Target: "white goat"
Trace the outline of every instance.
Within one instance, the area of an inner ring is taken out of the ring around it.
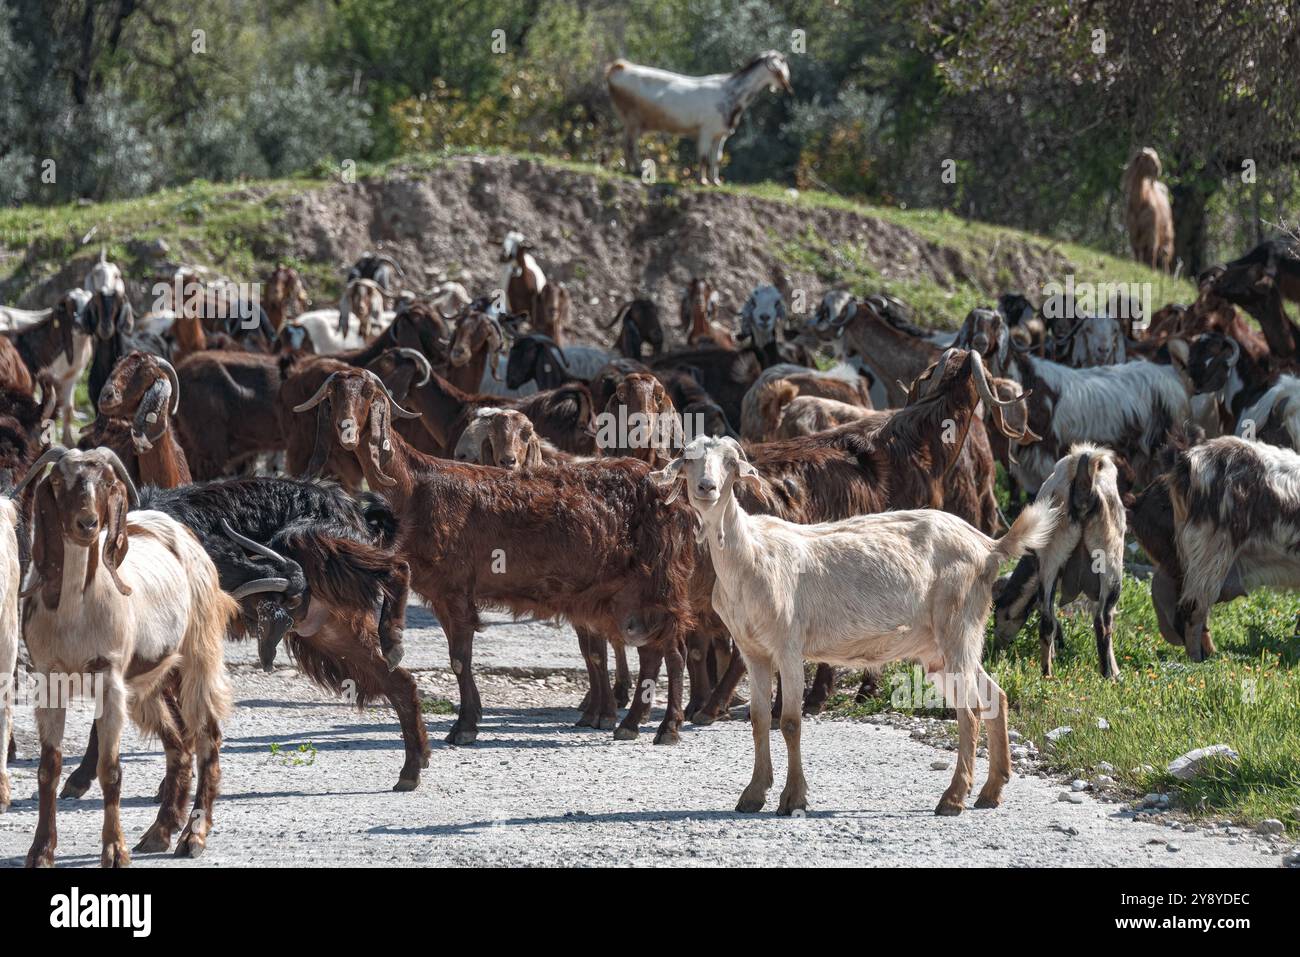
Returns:
[[[1236,428],[1236,436],[1262,441],[1300,451],[1300,378],[1289,374],[1282,374],[1268,390],[1242,412]]]
[[[38,459],[14,493],[35,480],[32,562],[33,576],[28,586],[24,634],[35,674],[48,693],[35,715],[42,750],[39,771],[39,818],[27,866],[52,866],[56,839],[55,812],[66,710],[70,696],[93,693],[97,707],[98,777],[104,797],[102,866],[119,867],[130,863],[120,824],[120,737],[128,714],[143,731],[160,737],[168,761],[158,816],[135,851],[160,852],[169,848],[173,831],[182,823],[194,757],[199,762],[195,806],[177,842],[177,856],[198,856],[206,845],[219,778],[220,725],[232,708],[223,657],[224,636],[239,608],[221,589],[215,566],[192,532],[160,511],[127,511],[137,501],[135,489],[121,461],[107,448],[84,451],[53,447]]]
[[[1055,610],[1058,600],[1063,606],[1082,594],[1090,599],[1101,674],[1109,678],[1119,676],[1113,648],[1113,615],[1122,585],[1126,515],[1118,484],[1118,472],[1112,451],[1089,444],[1078,444],[1058,462],[1035,499],[1059,510],[1065,517],[1048,544],[1021,559],[1013,574],[995,585],[995,627],[1000,644],[1009,643],[1022,628],[1031,610],[1038,608],[1042,674],[1051,676],[1054,647],[1061,633]]]
[[[780,291],[773,285],[768,284],[754,288],[740,311],[740,339],[749,338],[754,346],[760,350],[770,344],[775,343],[780,329],[784,326],[787,316],[786,304]]]
[[[0,331],[22,331],[45,320],[51,313],[51,309],[30,310],[7,306],[0,306]]]
[[[13,710],[16,692],[13,682],[17,658],[20,631],[18,613],[20,581],[18,546],[16,534],[17,514],[14,502],[7,497],[0,497],[0,813],[7,811],[11,800],[10,784],[7,771],[8,747],[11,735]]]
[[[746,514],[734,496],[736,482],[762,484],[758,472],[745,459],[739,444],[730,438],[696,438],[681,457],[653,476],[663,487],[683,482],[716,571],[712,605],[739,647],[750,676],[755,759],[752,777],[736,808],[740,812],[761,810],[772,781],[769,739],[772,672],[778,670],[782,685],[781,728],[788,751],[788,772],[777,813],[790,814],[808,806],[800,753],[800,729],[805,659],[841,666],[878,667],[899,659],[917,659],[959,715],[960,744],[956,771],[935,812],[946,816],[960,813],[972,784],[980,717],[989,719],[990,774],[975,806],[996,807],[1011,773],[1007,732],[1006,696],[981,667],[984,626],[999,563],[1046,544],[1058,517],[1041,502],[1024,509],[1004,538],[993,540],[954,515],[930,509],[881,513],[821,524],[799,525],[770,516]]]
[[[363,348],[369,342],[361,333],[361,320],[355,315],[349,315],[346,335],[340,337],[337,312],[331,309],[309,311],[285,322],[281,327],[280,336],[292,349],[308,349],[316,355],[330,355],[346,350]],[[372,338],[383,332],[391,322],[395,313],[386,310],[380,314],[378,323],[372,327]]]
[[[783,53],[771,50],[761,53],[734,73],[703,76],[689,76],[635,64],[619,58],[605,67],[605,76],[612,103],[624,126],[626,163],[630,173],[640,175],[638,140],[643,132],[660,131],[696,138],[700,183],[720,185],[719,167],[726,139],[736,131],[742,113],[764,87],[791,93],[789,65]]]

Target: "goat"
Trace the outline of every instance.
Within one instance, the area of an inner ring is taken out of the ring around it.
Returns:
[[[97,418],[77,446],[85,451],[102,446],[112,449],[134,482],[168,488],[190,483],[191,475],[184,453],[174,434],[172,419],[179,405],[179,382],[176,370],[167,360],[137,351],[124,356],[118,363],[101,393]]]
[[[540,334],[517,336],[510,347],[506,365],[506,385],[508,389],[519,390],[532,381],[539,390],[551,389],[568,382],[576,381],[587,382],[597,374],[613,357],[606,351],[592,347],[582,346],[559,347],[554,341]]]
[[[747,814],[761,810],[773,777],[768,743],[773,669],[779,673],[785,698],[780,723],[790,760],[777,813],[787,815],[807,810],[807,789],[799,753],[805,658],[828,663],[879,666],[899,659],[918,659],[958,713],[960,739],[956,771],[935,812],[941,815],[959,815],[972,785],[980,717],[989,721],[990,772],[975,807],[996,808],[1011,774],[1006,696],[981,665],[984,625],[999,564],[1048,541],[1057,516],[1039,503],[1024,509],[1005,537],[995,541],[954,516],[928,509],[861,516],[817,525],[801,525],[768,515],[749,515],[736,499],[737,483],[761,488],[761,477],[734,439],[696,438],[681,457],[652,477],[664,487],[684,486],[714,566],[713,606],[737,643],[750,675],[755,758],[752,776],[735,809]]]
[[[719,296],[706,279],[693,277],[681,297],[679,309],[682,330],[686,335],[688,345],[693,346],[712,344],[722,348],[735,349],[736,343],[730,332],[723,326],[715,321],[719,303]]]
[[[537,332],[544,334],[538,326],[541,313],[541,297],[547,285],[546,277],[532,254],[534,248],[518,231],[509,231],[502,240],[499,261],[502,267],[501,286],[505,296],[506,307],[511,314],[524,314],[529,318]]]
[[[1035,500],[1057,511],[1063,517],[1050,542],[1020,559],[1014,573],[994,586],[995,626],[999,644],[1005,646],[1014,638],[1035,606],[1039,611],[1040,658],[1043,676],[1051,676],[1054,647],[1062,632],[1055,611],[1058,595],[1062,606],[1085,593],[1094,607],[1093,622],[1101,675],[1111,679],[1119,676],[1112,641],[1114,613],[1122,585],[1126,522],[1115,458],[1109,450],[1086,444],[1074,446],[1057,464]]]
[[[99,742],[98,776],[104,799],[102,867],[123,867],[131,860],[120,827],[120,737],[128,712],[142,731],[159,736],[168,760],[158,817],[135,848],[136,852],[163,852],[183,819],[193,758],[197,756],[198,782],[193,811],[177,842],[176,855],[197,857],[205,847],[218,788],[221,724],[232,709],[221,644],[227,627],[237,614],[236,601],[222,592],[215,567],[191,531],[160,511],[126,512],[139,498],[124,468],[108,449],[86,452],[53,447],[39,458],[17,489],[36,481],[31,596],[26,608],[24,633],[34,671],[47,686],[56,674],[93,676],[100,714],[95,723]],[[37,725],[41,746],[38,823],[27,866],[52,866],[56,839],[55,811],[67,701],[58,700],[37,708]]]
[[[775,384],[777,389],[774,399],[777,409],[776,425],[771,434],[761,440],[777,440],[818,433],[844,424],[875,417],[884,422],[889,412],[877,412],[860,406],[818,396],[803,396],[798,394],[798,387],[784,379]]]
[[[1192,661],[1200,661],[1215,651],[1207,625],[1212,604],[1246,594],[1258,586],[1300,588],[1300,567],[1292,545],[1300,519],[1295,490],[1300,479],[1300,455],[1288,449],[1226,435],[1189,448],[1175,447],[1163,482],[1169,501],[1165,521],[1172,526],[1178,568],[1171,570],[1173,609],[1169,627],[1174,643],[1183,645]],[[1142,533],[1153,531],[1148,514]]]
[[[766,368],[746,393],[742,401],[740,436],[747,441],[763,441],[773,436],[779,415],[779,407],[774,401],[779,390],[777,385],[784,382],[793,386],[796,394],[821,396],[870,409],[872,405],[868,385],[863,378],[845,364],[825,372],[785,363]]]
[[[488,314],[469,308],[458,319],[451,338],[448,354],[449,367],[444,374],[448,382],[465,392],[477,392],[486,376],[498,378],[498,359],[505,353],[506,339],[500,322]]]
[[[1172,363],[1134,362],[1083,369],[1075,369],[1013,350],[1007,373],[1029,396],[1029,428],[1043,440],[1022,449],[1011,465],[1011,473],[1024,490],[1034,495],[1051,472],[1056,460],[1075,443],[1088,442],[1107,445],[1129,462],[1144,483],[1149,480],[1155,456],[1164,445],[1171,427],[1181,426],[1189,420],[1191,382],[1184,377],[1189,351],[1186,342],[1172,339],[1168,348]]]
[[[535,331],[547,336],[560,345],[564,344],[565,332],[569,325],[572,307],[570,291],[563,283],[553,282],[545,285],[541,292],[532,324]]]
[[[405,280],[402,269],[393,257],[385,253],[374,253],[367,250],[349,269],[345,278],[345,286],[356,280],[368,280],[376,283],[385,295],[391,298],[396,297],[398,290],[397,282]]]
[[[34,382],[32,374],[13,341],[6,336],[0,335],[0,389],[30,394],[34,391]]]
[[[695,137],[700,183],[721,185],[719,167],[725,142],[734,132],[746,107],[765,87],[782,89],[792,95],[789,67],[784,55],[772,49],[759,54],[735,72],[697,77],[678,74],[617,59],[605,67],[604,75],[613,106],[624,127],[626,164],[630,174],[641,175],[637,143],[643,132],[658,131]]]
[[[179,441],[195,481],[219,478],[262,454],[279,452],[286,445],[273,409],[281,384],[281,374],[275,356],[241,352],[208,351],[188,356],[176,364],[180,398],[175,424]]]
[[[461,707],[446,740],[459,745],[475,741],[482,708],[472,672],[472,642],[481,603],[547,618],[561,616],[599,638],[612,635],[641,646],[641,674],[647,681],[666,655],[669,663],[669,702],[656,741],[675,743],[681,718],[682,634],[694,623],[687,589],[695,554],[689,538],[689,515],[680,509],[665,509],[643,463],[619,458],[520,473],[458,464],[421,455],[389,427],[392,415],[413,416],[395,403],[376,379],[362,370],[342,370],[331,377],[317,415],[327,420],[318,434],[355,455],[371,487],[387,489],[400,514],[397,552],[410,564],[412,588],[431,605],[448,636],[450,655],[460,688]],[[634,709],[628,731],[634,737],[640,710]],[[603,706],[607,686],[592,691]]]
[[[340,335],[337,323],[337,314],[333,309],[307,311],[284,323],[277,336],[277,340],[292,349],[310,351],[318,355],[329,355],[344,351],[364,348],[368,341],[361,333],[362,321],[354,315],[349,318],[347,331]],[[387,311],[380,316],[379,326],[386,328],[386,320],[393,318]]]
[[[1126,223],[1134,259],[1150,268],[1166,272],[1172,271],[1174,263],[1174,226],[1168,189],[1159,179],[1161,172],[1161,162],[1154,148],[1146,147],[1136,152],[1126,168],[1123,179],[1126,209]]]
[[[433,370],[422,354],[414,350],[402,348],[385,352],[365,364],[341,361],[336,357],[321,357],[291,366],[275,399],[275,413],[279,419],[281,434],[285,436],[285,469],[288,474],[312,478],[326,476],[336,479],[348,490],[354,492],[360,488],[362,476],[351,454],[336,454],[325,457],[326,444],[319,441],[315,433],[302,429],[302,420],[295,414],[316,398],[325,382],[335,371],[351,367],[371,369],[401,401],[413,385],[419,387],[428,383]]]
[[[674,407],[662,383],[649,372],[635,372],[628,375],[618,384],[597,421],[596,445],[607,455],[624,455],[641,460],[654,467],[665,465],[672,455],[671,449],[680,445],[682,428]]]
[[[92,405],[97,402],[100,393],[118,359],[128,351],[125,337],[132,331],[134,320],[123,277],[118,267],[107,260],[105,250],[101,248],[100,258],[85,278],[83,286],[92,295],[84,310],[86,323],[94,333],[89,388]]]
[[[762,367],[753,350],[724,349],[710,346],[667,353],[652,360],[649,364],[652,371],[659,375],[675,369],[684,369],[691,373],[708,394],[723,410],[729,427],[733,429],[741,422],[743,398],[762,371]]]
[[[845,356],[857,355],[866,364],[877,381],[883,386],[888,406],[900,407],[906,403],[907,389],[903,383],[911,382],[936,360],[941,351],[924,330],[907,320],[900,303],[885,296],[872,296],[855,303],[852,309],[845,308],[839,317],[831,322],[831,332],[839,352]]]
[[[992,502],[992,457],[977,460],[974,437],[983,435],[983,426],[975,413],[980,404],[989,409],[996,428],[1007,436],[1022,437],[1008,422],[1008,413],[1023,397],[1002,399],[994,394],[978,352],[950,349],[909,390],[910,403],[881,422],[871,417],[812,436],[748,446],[749,458],[768,484],[765,494],[746,497],[744,507],[802,523],[822,522],[891,509],[928,507],[944,508],[964,518],[980,518],[990,532],[996,527],[996,511]],[[721,715],[743,671],[737,660],[692,721],[707,724]],[[833,674],[822,668],[806,706],[815,711],[830,692]],[[984,487],[976,490],[974,473],[982,472]],[[986,438],[981,455],[989,456]]]
[[[375,325],[382,323],[385,306],[384,294],[378,283],[369,279],[354,279],[349,282],[345,288],[339,303],[337,331],[338,337],[345,338],[349,335],[351,316],[359,317],[359,335],[364,341],[370,338]]]
[[[649,343],[652,356],[661,355],[664,339],[664,334],[656,304],[650,299],[633,299],[624,303],[606,329],[621,323],[617,344],[618,351],[625,357],[640,361],[643,343]]]
[[[778,335],[785,329],[787,321],[787,307],[781,291],[775,285],[764,285],[755,288],[745,302],[740,312],[740,329],[737,339],[748,343],[761,357],[765,366],[782,361],[778,349]]]
[[[297,270],[278,262],[266,281],[267,294],[265,307],[268,319],[273,329],[278,332],[286,320],[306,310],[311,304]]]
[[[18,513],[14,502],[6,496],[0,496],[0,813],[7,812],[11,802],[11,790],[7,769],[11,739],[13,708],[16,697],[16,689],[13,685],[16,669],[20,634],[19,611],[20,572],[19,547],[17,535]]]
[[[72,289],[65,293],[43,319],[6,333],[16,348],[33,379],[47,373],[57,396],[55,417],[62,420],[62,436],[64,444],[72,443],[73,393],[77,382],[91,360],[92,344],[86,318],[86,309],[93,295],[85,289]]]
[[[1285,313],[1284,300],[1300,303],[1300,240],[1289,238],[1267,240],[1259,244],[1243,256],[1227,264],[1209,283],[1209,288],[1219,296],[1246,309],[1259,323],[1272,354],[1282,361],[1294,361],[1300,357],[1300,327]]]

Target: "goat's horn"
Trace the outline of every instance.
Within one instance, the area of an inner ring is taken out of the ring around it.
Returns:
[[[456,319],[459,314],[459,311],[453,313],[449,315],[443,312],[441,304],[437,303],[435,306],[435,310],[444,321],[450,321]]]
[[[113,450],[107,447],[100,447],[94,450],[111,466],[117,477],[127,489],[129,502],[132,507],[138,506],[139,502],[138,493],[133,481],[121,460]]]
[[[989,385],[983,363],[979,353],[975,351],[970,351],[973,375],[980,398],[992,405],[1003,407],[1011,406],[1023,400],[1027,395],[1023,393],[1009,400],[1000,400],[994,395]]]
[[[410,419],[415,419],[420,417],[422,413],[416,412],[412,412],[401,407],[394,398],[386,385],[380,377],[371,370],[361,370],[366,373],[382,390],[387,400],[392,411],[400,417]]]
[[[424,386],[430,380],[432,373],[431,365],[428,359],[419,351],[408,347],[400,347],[394,351],[400,354],[408,356],[415,362],[422,372],[422,378],[415,384],[418,386]]]
[[[251,595],[271,592],[282,593],[288,590],[289,583],[287,578],[258,578],[239,586],[230,593],[234,599],[239,600]]]
[[[336,371],[328,376],[316,393],[309,399],[293,408],[293,412],[303,412],[311,409],[318,405],[324,398],[329,386],[333,380],[339,373]]]
[[[57,462],[69,451],[61,445],[54,445],[49,448],[37,459],[14,489],[10,497],[16,500],[25,488],[29,484],[43,471],[45,466],[52,462]]]
[[[221,526],[223,531],[231,540],[252,552],[282,564],[286,564],[289,560],[267,546],[243,535],[233,529],[226,518],[221,518]]]
[[[154,356],[155,360],[162,368],[170,382],[172,389],[172,406],[170,411],[173,416],[178,411],[179,403],[179,395],[180,389],[177,372],[169,361],[159,356]]]

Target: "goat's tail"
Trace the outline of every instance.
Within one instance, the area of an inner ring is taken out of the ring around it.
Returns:
[[[1048,543],[1059,522],[1062,509],[1058,506],[1054,507],[1046,501],[1035,502],[1022,510],[1006,534],[996,541],[991,555],[998,563],[1019,558],[1027,551],[1041,548]]]
[[[225,669],[224,644],[230,624],[237,618],[239,609],[236,601],[223,591],[215,568],[210,559],[192,535],[177,535],[177,546],[186,575],[190,592],[190,616],[180,648],[182,655],[179,702],[187,734],[200,735],[213,721],[220,726],[232,711],[232,693]]]

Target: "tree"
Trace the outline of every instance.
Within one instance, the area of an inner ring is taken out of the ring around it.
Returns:
[[[1205,264],[1207,204],[1229,177],[1241,175],[1249,159],[1257,169],[1300,165],[1300,7],[1291,0],[1097,0],[1080,3],[1045,3],[1040,0],[913,0],[914,11],[922,27],[921,39],[949,88],[957,94],[991,93],[1033,100],[1052,98],[1077,108],[1072,132],[1099,131],[1129,153],[1140,146],[1156,146],[1173,183],[1177,257],[1189,273]]]

